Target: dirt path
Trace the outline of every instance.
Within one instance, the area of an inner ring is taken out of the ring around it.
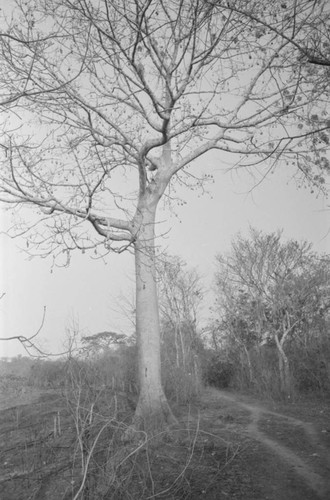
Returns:
[[[248,400],[235,394],[210,388],[207,392],[205,403],[213,401],[213,406],[217,401],[221,403],[224,414],[220,415],[220,419],[227,422],[227,429],[231,428],[242,436],[246,436],[259,443],[278,460],[285,466],[283,470],[288,470],[296,476],[291,488],[296,489],[296,482],[302,488],[304,483],[307,489],[314,493],[314,498],[330,500],[330,449],[322,442],[323,438],[322,432],[330,434],[330,429],[321,431],[312,423],[304,420],[271,410],[254,401]],[[288,491],[285,497],[280,494],[276,498],[297,498]],[[270,469],[268,479],[271,483],[277,480]],[[272,484],[272,489],[276,492],[276,484]],[[303,498],[313,498],[313,494]],[[274,498],[270,496],[266,498]]]

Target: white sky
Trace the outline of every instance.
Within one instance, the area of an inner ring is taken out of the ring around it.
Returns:
[[[196,266],[202,276],[207,291],[210,287],[214,270],[214,257],[216,253],[228,251],[233,236],[239,231],[246,233],[250,224],[266,231],[274,231],[283,227],[285,238],[306,239],[314,244],[314,249],[320,252],[330,252],[330,202],[322,197],[318,198],[307,189],[297,189],[294,181],[289,182],[289,177],[283,169],[265,179],[260,185],[250,192],[257,181],[245,172],[225,174],[221,172],[221,157],[213,155],[204,159],[206,170],[215,175],[215,184],[210,187],[211,195],[199,195],[194,191],[183,191],[187,205],[177,208],[175,214],[160,210],[158,220],[163,222],[159,223],[158,233],[167,233],[165,237],[159,238],[158,243],[170,253],[179,255],[191,266]],[[0,302],[0,315],[1,337],[20,335],[31,336],[40,326],[44,305],[47,309],[45,323],[39,338],[39,345],[49,352],[62,352],[66,337],[65,329],[71,325],[73,319],[78,321],[81,333],[85,335],[107,330],[130,332],[132,328],[119,309],[120,296],[132,298],[134,287],[133,258],[131,254],[110,255],[105,263],[93,260],[85,254],[73,254],[69,268],[55,268],[51,274],[52,258],[28,260],[26,254],[18,250],[18,245],[24,248],[24,240],[10,240],[4,235],[0,235],[1,264],[0,273],[0,292],[7,293]],[[0,342],[0,356],[11,356],[24,352],[17,341]],[[1,226],[3,231],[9,216],[3,213]],[[204,310],[212,305],[212,297],[208,295]]]
[[[205,289],[210,288],[214,271],[214,258],[216,253],[228,251],[233,236],[239,231],[246,233],[250,225],[268,232],[283,228],[285,238],[306,239],[314,244],[314,249],[320,252],[330,252],[330,212],[329,203],[321,197],[317,198],[307,189],[298,189],[285,170],[278,170],[274,175],[270,175],[251,192],[252,187],[259,182],[243,171],[239,173],[223,173],[224,160],[220,154],[211,154],[199,160],[200,168],[207,173],[215,175],[215,184],[210,187],[210,195],[199,196],[196,191],[182,191],[182,196],[188,204],[177,208],[175,214],[159,210],[159,221],[158,232],[166,235],[157,242],[170,253],[179,255],[191,266],[196,266],[202,276]],[[74,318],[79,324],[82,335],[89,335],[106,330],[113,330],[125,333],[130,332],[132,327],[118,310],[120,297],[126,295],[131,300],[134,288],[133,259],[132,254],[110,255],[106,262],[93,260],[86,254],[73,253],[70,268],[55,268],[51,274],[52,258],[28,260],[26,253],[19,251],[18,246],[24,247],[24,241],[12,240],[0,233],[0,294],[6,292],[0,303],[0,337],[9,337],[19,335],[29,336],[35,334],[40,324],[45,305],[47,309],[45,323],[39,338],[39,345],[49,352],[63,351],[66,335],[65,331]],[[0,342],[0,356],[11,356],[25,352],[17,341]],[[0,232],[6,229],[9,219],[7,214],[2,213],[0,220]],[[209,293],[205,306],[205,311],[213,304]],[[6,0],[4,5],[10,6],[10,2]]]

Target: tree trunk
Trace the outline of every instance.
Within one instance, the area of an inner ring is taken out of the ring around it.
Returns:
[[[282,343],[279,340],[277,335],[275,335],[275,338],[277,349],[279,361],[280,383],[280,389],[283,395],[288,399],[291,397],[291,377],[290,370],[289,361],[284,351]]]
[[[250,354],[246,346],[246,345],[243,344],[244,351],[246,356],[248,368],[249,378],[249,386],[251,386],[253,382],[253,373],[251,361]]]
[[[186,365],[186,356],[184,339],[183,337],[181,323],[180,319],[178,319],[179,322],[178,331],[180,339],[181,348],[182,360],[183,369],[185,369]]]
[[[141,219],[140,228],[135,241],[136,302],[136,329],[138,345],[138,368],[140,392],[135,414],[134,427],[139,429],[150,430],[158,428],[176,421],[168,404],[161,382],[160,332],[160,326],[155,264],[155,240],[154,230],[156,206],[150,206],[139,208],[139,215]]]
[[[176,364],[179,369],[180,363],[180,355],[179,350],[178,335],[177,324],[175,324],[174,331],[175,351],[176,349]]]

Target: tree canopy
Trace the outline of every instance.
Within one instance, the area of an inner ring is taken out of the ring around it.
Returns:
[[[210,149],[217,149],[227,162],[229,153],[236,153],[235,164],[248,166],[266,160],[265,175],[279,161],[295,167],[300,180],[307,180],[318,188],[322,187],[330,167],[326,152],[329,142],[330,115],[327,105],[330,49],[328,28],[329,12],[325,2],[260,2],[248,1],[230,2],[130,0],[124,3],[115,1],[57,0],[51,3],[40,0],[11,2],[1,12],[3,30],[0,34],[1,53],[0,98],[3,120],[1,136],[1,199],[16,206],[24,203],[38,207],[42,222],[42,234],[29,231],[31,241],[39,251],[63,253],[69,259],[69,250],[95,248],[102,254],[110,249],[121,251],[132,244],[139,226],[136,215],[139,198],[149,191],[160,199],[175,173],[177,181],[188,185],[197,180],[187,168]],[[210,175],[206,170],[196,182],[202,182]],[[97,231],[90,233],[89,226]]]
[[[246,337],[243,341],[251,345],[266,342],[278,335],[280,339],[290,333],[298,335],[306,328],[314,327],[330,310],[330,295],[329,282],[330,264],[328,255],[319,255],[313,252],[310,244],[293,240],[284,241],[281,232],[266,234],[251,227],[249,237],[245,238],[238,234],[233,241],[231,251],[226,255],[218,255],[217,259],[218,267],[216,277],[216,286],[219,308],[224,311],[224,316],[230,321],[236,324],[236,332],[239,336],[240,330],[237,326],[237,321],[241,322],[242,332],[246,332]]]

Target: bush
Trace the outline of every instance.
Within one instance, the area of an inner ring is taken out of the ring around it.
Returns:
[[[219,353],[212,351],[206,351],[204,354],[202,363],[203,383],[206,385],[211,385],[220,388],[228,388],[231,384],[234,373],[233,365],[226,359],[220,356]]]
[[[65,371],[66,362],[62,360],[53,361],[45,360],[39,360],[31,366],[29,375],[28,380],[29,385],[40,388],[50,388],[54,389],[62,387],[65,385],[66,377],[66,369]]]
[[[163,328],[161,357],[161,367],[162,381],[165,393],[168,399],[180,404],[185,404],[191,402],[199,397],[202,384],[202,375],[200,357],[200,353],[201,347],[195,337],[195,332],[190,330],[189,325],[181,325],[181,337],[180,341],[175,342],[175,333],[170,325],[166,325]]]
[[[291,367],[295,387],[299,393],[318,392],[324,394],[328,393],[330,389],[330,346],[325,338],[322,342],[312,345],[307,349],[300,347],[290,351]]]

